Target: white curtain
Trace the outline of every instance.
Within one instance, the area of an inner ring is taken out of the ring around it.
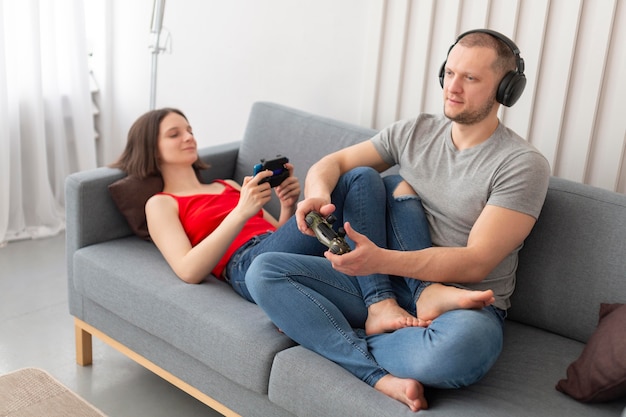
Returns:
[[[90,94],[83,0],[0,0],[0,246],[14,240],[50,236],[64,230],[64,180],[69,173],[96,167],[95,137],[92,102]]]

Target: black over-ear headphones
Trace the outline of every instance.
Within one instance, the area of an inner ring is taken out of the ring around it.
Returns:
[[[520,54],[519,49],[513,41],[499,32],[487,29],[478,29],[465,32],[458,36],[454,44],[449,47],[448,55],[454,46],[458,43],[460,39],[469,34],[474,33],[486,33],[502,41],[511,49],[515,56],[517,69],[514,71],[509,71],[502,79],[498,87],[496,95],[496,100],[505,106],[509,107],[516,103],[520,97],[526,85],[526,78],[524,74],[524,61]],[[445,68],[447,61],[447,57],[439,70],[439,81],[442,88],[444,84]]]

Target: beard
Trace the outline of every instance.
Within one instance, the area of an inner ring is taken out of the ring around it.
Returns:
[[[491,112],[496,103],[495,94],[491,99],[486,102],[483,106],[477,109],[473,110],[469,110],[463,111],[454,116],[450,116],[446,111],[444,103],[444,115],[449,119],[454,122],[465,125],[470,125],[478,123],[484,120]]]

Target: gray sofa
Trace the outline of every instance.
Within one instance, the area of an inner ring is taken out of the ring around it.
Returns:
[[[90,365],[92,334],[223,414],[249,416],[354,416],[391,417],[416,415],[400,403],[381,394],[335,364],[298,345],[277,330],[259,308],[237,296],[227,284],[210,276],[201,285],[190,285],[178,280],[153,244],[135,236],[108,193],[107,186],[123,177],[122,172],[107,167],[71,174],[66,181],[68,291],[70,313],[75,317],[77,363]],[[626,397],[605,403],[585,404],[554,389],[597,328],[600,303],[626,303],[626,196],[552,177],[545,205],[539,221],[520,252],[518,280],[505,330],[505,346],[499,360],[485,378],[471,387],[455,390],[426,390],[431,409],[417,413],[424,416],[620,416],[626,405]],[[203,179],[233,178],[240,182],[261,158],[281,154],[288,156],[296,167],[296,175],[303,180],[310,165],[325,154],[370,137],[374,131],[270,103],[254,103],[243,141],[201,149],[201,155],[211,166]],[[276,214],[276,200],[268,207]]]

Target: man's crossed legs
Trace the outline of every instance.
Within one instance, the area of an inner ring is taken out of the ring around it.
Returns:
[[[501,349],[503,317],[500,311],[492,307],[481,308],[494,294],[472,291],[400,277],[377,281],[371,277],[365,279],[345,275],[334,270],[326,258],[282,253],[266,253],[258,256],[252,264],[246,276],[246,283],[252,296],[279,328],[296,342],[339,364],[370,385],[405,404],[415,411],[427,407],[422,384],[435,387],[452,388],[471,384],[481,378],[493,364]],[[424,216],[419,200],[410,194],[392,195],[403,181],[394,177],[385,180],[389,216],[385,223],[391,227],[387,232],[391,248],[402,250],[420,249],[424,247],[424,236],[419,234],[420,216]],[[382,302],[393,303],[413,316],[421,317],[420,327],[410,320],[390,320],[377,331],[365,330],[373,306]],[[367,181],[376,181],[375,177],[366,174]],[[409,227],[416,221],[419,227]],[[363,204],[360,210],[368,208]]]

